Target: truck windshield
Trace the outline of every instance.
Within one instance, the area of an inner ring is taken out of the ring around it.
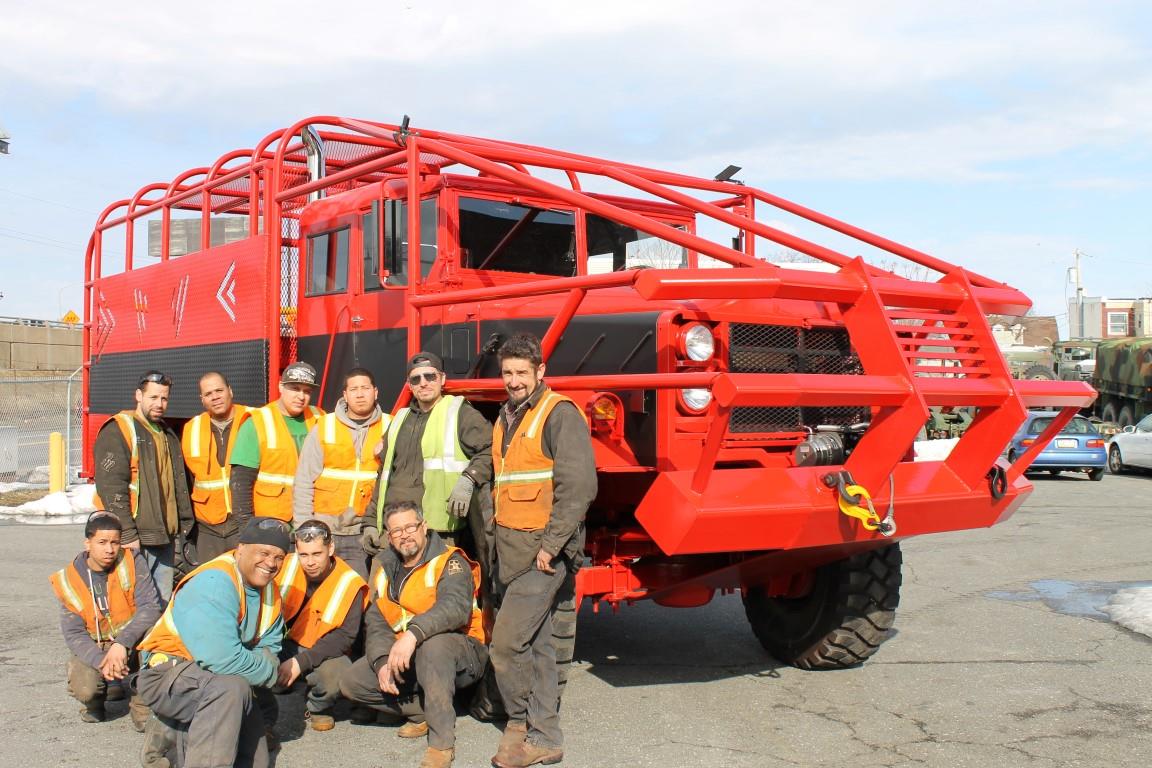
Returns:
[[[533,207],[502,201],[461,197],[459,201],[459,235],[463,267],[468,268],[560,276],[574,276],[576,272],[575,217],[573,212]]]
[[[588,262],[588,274],[600,274],[640,267],[668,269],[679,269],[688,267],[687,249],[636,229],[590,213],[587,218]],[[684,225],[673,225],[684,230]]]

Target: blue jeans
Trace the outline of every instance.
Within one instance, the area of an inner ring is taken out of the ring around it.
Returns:
[[[158,589],[162,601],[166,603],[171,599],[174,585],[174,545],[170,543],[162,546],[149,546],[141,545],[140,552]]]

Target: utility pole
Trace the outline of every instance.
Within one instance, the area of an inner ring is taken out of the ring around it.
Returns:
[[[1078,331],[1077,338],[1086,338],[1084,325],[1085,321],[1083,287],[1081,276],[1081,272],[1080,261],[1082,254],[1078,249],[1074,249],[1074,274],[1076,289],[1077,308],[1078,320]]]

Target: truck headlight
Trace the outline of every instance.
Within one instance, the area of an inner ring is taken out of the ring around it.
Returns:
[[[707,409],[712,400],[712,394],[709,389],[695,388],[681,390],[681,397],[686,407],[693,411],[699,412]]]
[[[715,340],[712,330],[706,325],[697,323],[687,327],[682,334],[684,352],[691,361],[702,362],[712,359],[715,351]]]

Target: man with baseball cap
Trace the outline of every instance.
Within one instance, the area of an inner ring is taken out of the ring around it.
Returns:
[[[429,529],[434,530],[450,546],[468,545],[464,520],[474,501],[478,502],[487,494],[474,492],[476,488],[489,486],[492,475],[491,447],[492,425],[461,396],[443,395],[446,378],[441,358],[432,352],[419,352],[410,358],[407,367],[411,402],[393,418],[385,436],[380,476],[366,510],[361,540],[370,555],[388,546],[381,536],[384,506],[406,500],[419,505]]]
[[[249,412],[237,435],[230,458],[232,470],[229,480],[233,513],[242,527],[251,516],[272,517],[285,522],[292,521],[292,493],[300,450],[307,435],[323,414],[322,409],[309,404],[317,381],[316,370],[306,362],[299,361],[291,364],[284,370],[279,386],[280,396],[277,400]]]
[[[135,684],[140,697],[156,716],[147,724],[145,752],[159,752],[174,744],[180,766],[225,766],[240,765],[265,768],[269,762],[263,719],[252,695],[252,686],[270,687],[276,683],[284,628],[281,597],[274,581],[292,544],[288,525],[271,517],[251,519],[241,532],[236,549],[199,566],[178,584],[164,614],[140,644],[142,669]]]

